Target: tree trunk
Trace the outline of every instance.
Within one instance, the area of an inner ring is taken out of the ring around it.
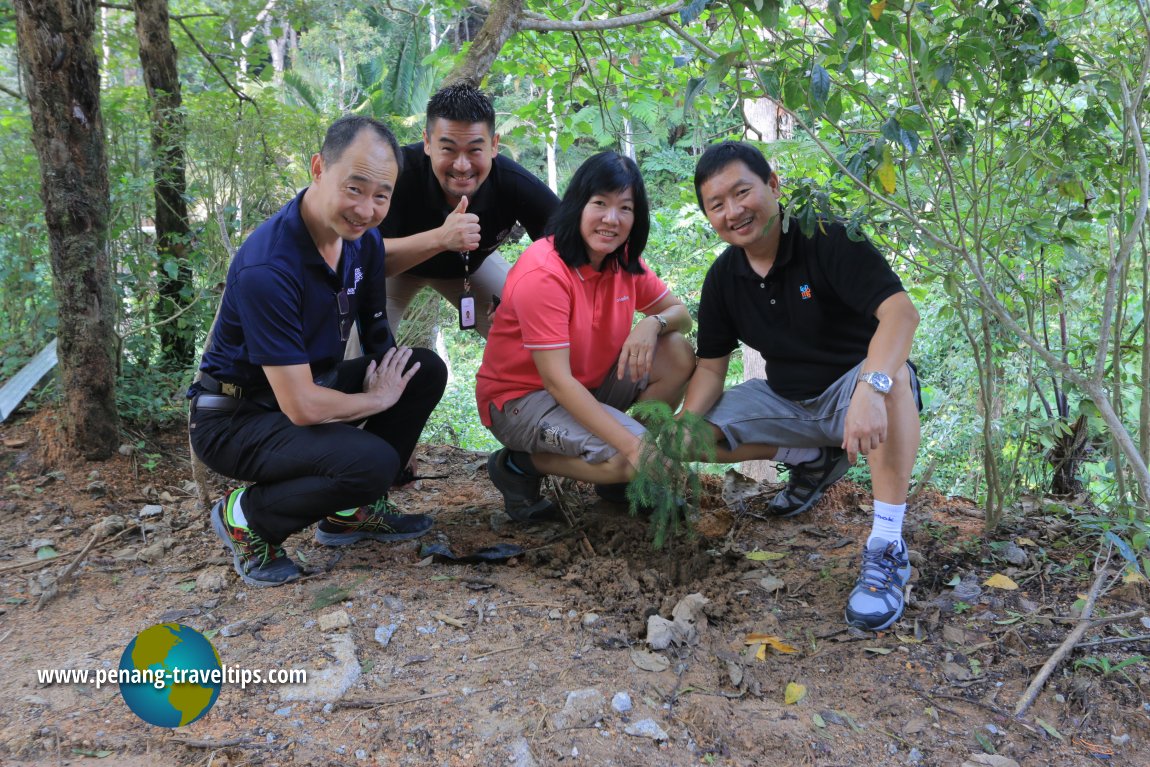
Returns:
[[[160,295],[155,310],[158,319],[167,320],[185,311],[190,301],[192,273],[188,260],[190,237],[186,199],[185,152],[185,127],[177,62],[177,54],[170,35],[168,0],[134,0],[140,59],[152,108],[151,134],[152,138],[157,268]],[[160,323],[158,329],[163,360],[173,365],[190,365],[195,353],[193,330],[185,318]]]
[[[94,39],[97,4],[96,0],[15,0],[18,47],[25,74],[35,147],[40,163],[45,220],[49,236],[54,292],[58,306],[58,345],[63,395],[62,418],[70,448],[92,460],[112,455],[118,444],[118,421],[115,400],[117,341],[114,325],[114,298],[106,244],[109,203],[109,188],[104,131],[99,99],[99,72]]]
[[[524,0],[494,0],[486,20],[470,46],[465,56],[445,79],[445,84],[467,81],[478,85],[485,77],[506,41],[517,31],[524,7]]]

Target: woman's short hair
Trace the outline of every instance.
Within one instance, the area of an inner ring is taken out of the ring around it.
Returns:
[[[593,195],[619,192],[630,188],[633,201],[634,222],[626,242],[618,249],[607,256],[607,260],[614,258],[626,272],[637,274],[644,272],[639,260],[646,246],[650,228],[649,204],[644,182],[635,161],[613,151],[606,151],[590,157],[577,169],[548,225],[548,232],[553,235],[555,248],[563,262],[573,269],[591,262],[580,229],[581,219],[584,208]]]

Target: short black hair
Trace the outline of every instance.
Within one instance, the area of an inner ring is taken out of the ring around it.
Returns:
[[[631,190],[634,208],[634,221],[627,241],[604,261],[615,258],[625,271],[635,274],[644,273],[639,259],[645,249],[650,229],[648,196],[639,169],[633,160],[614,151],[606,151],[590,157],[576,171],[549,222],[548,230],[554,237],[554,245],[561,259],[572,269],[591,262],[580,229],[583,209],[593,195]]]
[[[471,124],[484,122],[493,136],[495,131],[495,113],[491,97],[480,90],[472,82],[462,81],[442,87],[429,99],[426,110],[426,128],[429,133],[435,120],[440,119]]]
[[[325,164],[337,163],[344,152],[363,130],[371,130],[389,146],[400,170],[402,161],[397,140],[391,130],[382,122],[373,118],[354,114],[346,114],[333,122],[326,132],[320,154]]]
[[[758,148],[748,143],[728,140],[712,145],[705,150],[697,164],[694,177],[694,185],[699,206],[705,213],[705,209],[701,194],[701,186],[732,163],[741,162],[762,179],[764,183],[769,183],[773,172],[769,163]]]

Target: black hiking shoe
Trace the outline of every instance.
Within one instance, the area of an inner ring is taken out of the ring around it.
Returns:
[[[391,511],[396,507],[384,497],[372,505],[360,507],[350,513],[342,512],[328,516],[318,524],[316,531],[316,542],[330,546],[342,546],[368,539],[385,542],[401,541],[417,538],[425,534],[433,525],[432,518],[423,514],[402,514]]]
[[[808,462],[796,465],[785,464],[789,470],[789,478],[786,486],[770,502],[766,511],[768,515],[778,517],[792,517],[807,511],[812,508],[821,498],[826,489],[843,477],[849,468],[849,461],[845,451],[837,447],[823,447],[818,458]]]
[[[487,468],[490,479],[503,496],[505,505],[505,512],[515,521],[528,523],[550,520],[556,517],[554,504],[548,499],[541,496],[542,477],[516,473],[507,466],[508,448],[503,448],[489,455]]]

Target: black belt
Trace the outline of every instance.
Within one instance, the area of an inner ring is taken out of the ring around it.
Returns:
[[[241,400],[232,396],[201,392],[192,399],[192,404],[195,409],[200,409],[222,411],[234,411],[240,407]]]
[[[220,394],[239,399],[245,398],[245,388],[235,384],[226,382],[219,381],[207,373],[202,373],[198,382],[201,389],[206,392],[212,394]],[[255,392],[248,392],[249,395]],[[265,390],[261,387],[260,391]]]

